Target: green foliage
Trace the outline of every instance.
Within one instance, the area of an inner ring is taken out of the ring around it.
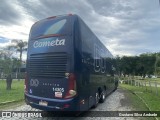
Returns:
[[[0,74],[3,73],[5,77],[6,76],[9,76],[7,75],[12,74],[13,69],[15,70],[16,68],[18,73],[19,72],[18,76],[19,74],[20,76],[20,70],[22,59],[22,52],[27,50],[27,42],[25,42],[21,40],[12,40],[12,43],[15,43],[13,44],[11,44],[7,46],[0,51]],[[13,58],[13,54],[16,53],[17,50],[20,54],[19,55],[19,59],[17,58]]]
[[[20,65],[20,61],[18,59],[14,58],[0,58],[0,73],[4,73],[2,74],[7,75],[12,74],[12,70],[15,68],[16,68]]]
[[[151,110],[152,111],[160,111],[160,98],[157,96],[153,94],[146,91],[141,87],[137,87],[124,84],[120,84],[121,87],[124,88],[128,89],[129,90],[134,93],[135,93],[142,98]]]
[[[15,80],[12,81],[12,89],[10,91],[6,90],[6,81],[2,80],[0,80],[0,96],[1,100],[0,98],[0,103],[8,101],[16,101],[24,99],[24,81],[23,80],[19,81]]]
[[[134,75],[132,76],[136,75],[143,76],[143,77],[147,74],[149,75],[154,74],[155,70],[155,68],[156,54],[154,53],[152,54],[142,54],[139,56],[124,56],[120,58],[121,57],[116,57],[116,64],[118,69],[117,69],[120,75],[122,75],[122,72],[124,76],[127,75]]]
[[[160,55],[158,54],[156,54],[156,58],[155,67],[155,74],[158,76],[160,76]]]
[[[10,58],[3,60],[4,59],[0,59],[0,67],[2,72],[3,70],[3,73],[9,75],[7,74],[11,74],[12,70],[12,66],[13,64],[11,59]]]
[[[17,49],[15,50],[19,52],[19,58],[21,62],[22,60],[22,53],[23,51],[27,51],[27,45],[28,43],[22,40],[19,40],[15,39],[11,41],[13,42],[11,43],[14,43],[14,45],[12,45],[12,49],[13,48]]]
[[[7,74],[11,74],[12,70],[13,62],[11,58],[9,57],[13,54],[9,51],[11,50],[5,49],[2,51],[0,51],[0,69],[1,67],[0,72],[4,72],[2,73],[9,75]]]

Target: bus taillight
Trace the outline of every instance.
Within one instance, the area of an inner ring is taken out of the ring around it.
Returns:
[[[25,80],[24,89],[25,93],[28,93],[28,80],[27,73],[25,73]]]
[[[76,89],[76,78],[74,74],[72,73],[70,73],[69,76],[68,81],[69,79],[69,85],[68,83],[69,87],[69,88],[67,92],[65,98],[67,98],[65,99],[70,98],[76,95],[77,94]]]

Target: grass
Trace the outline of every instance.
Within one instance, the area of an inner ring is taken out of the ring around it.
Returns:
[[[129,90],[133,93],[135,93],[143,99],[150,109],[152,111],[160,111],[160,99],[158,95],[157,97],[154,93],[153,95],[152,92],[149,92],[145,90],[143,89],[145,88],[133,86],[125,84],[120,84],[121,87]]]
[[[160,78],[146,78],[146,80],[150,80],[153,81],[151,80],[156,81],[160,81]]]
[[[143,111],[141,110],[145,111],[148,111],[148,109],[145,104],[138,104],[142,102],[136,95],[131,92],[127,92],[129,91],[127,90],[122,86],[119,87],[124,90],[124,94],[126,99],[128,99],[122,104],[126,105],[129,104],[127,105],[131,107],[133,111]]]
[[[147,78],[141,79],[141,77],[139,77],[135,76],[134,78],[132,77],[129,78],[131,79],[133,79],[137,81],[144,81],[142,82],[146,81],[147,82],[148,81],[160,83],[160,78]],[[130,79],[127,77],[123,78],[125,77],[120,77],[121,80],[127,80]]]
[[[119,87],[124,90],[124,94],[126,99],[127,97],[127,101],[123,104],[125,105],[129,104],[127,105],[132,108],[132,111],[149,111],[149,110],[145,104],[146,103],[143,103],[141,99],[138,98],[140,97],[138,97],[133,93],[134,92],[127,88],[130,87],[124,84],[120,84],[120,86]],[[136,117],[136,119],[141,120],[155,120],[155,118],[153,117]],[[136,89],[134,90],[138,92]]]
[[[129,81],[130,86],[134,86],[138,87],[138,85],[140,90],[141,88],[141,91],[153,93],[151,94],[158,96],[160,99],[160,84],[156,82],[152,82],[151,80],[149,85],[149,81],[145,81],[135,80],[137,81],[131,80],[133,81]],[[128,81],[127,81],[123,83],[128,83]],[[156,83],[156,85],[154,84]]]
[[[160,78],[145,78],[147,79],[139,80],[135,79],[136,81],[143,82],[147,82],[147,84],[150,80],[151,83],[155,83],[156,82],[158,84],[160,84]]]
[[[0,105],[5,102],[10,101],[20,101],[24,100],[24,80],[19,80],[21,81],[15,80],[12,81],[12,85],[11,90],[6,90],[6,81],[4,80],[0,80]]]
[[[132,106],[135,111],[158,111],[159,113],[160,109],[160,97],[155,95],[154,93],[153,95],[153,87],[152,89],[152,93],[150,88],[149,86],[147,87],[141,87],[133,86],[126,84],[120,84],[120,86],[122,89],[126,89],[130,91],[130,93],[134,94],[132,95],[127,96],[128,99],[130,99]],[[155,120],[155,118],[153,117],[139,117],[140,120]],[[160,119],[160,117],[156,117],[156,120],[159,119]]]

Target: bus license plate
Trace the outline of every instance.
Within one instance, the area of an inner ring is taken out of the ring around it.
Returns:
[[[55,92],[55,97],[60,98],[62,98],[62,92]]]
[[[39,101],[39,105],[46,106],[48,106],[48,102],[44,101]]]

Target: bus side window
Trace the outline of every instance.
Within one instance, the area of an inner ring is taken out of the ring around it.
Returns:
[[[83,63],[82,72],[82,85],[88,85],[89,83],[90,75],[90,71],[88,67]]]
[[[100,69],[101,64],[100,66],[101,61],[99,53],[99,48],[95,43],[94,48],[94,71],[96,72],[100,72],[101,68]]]

